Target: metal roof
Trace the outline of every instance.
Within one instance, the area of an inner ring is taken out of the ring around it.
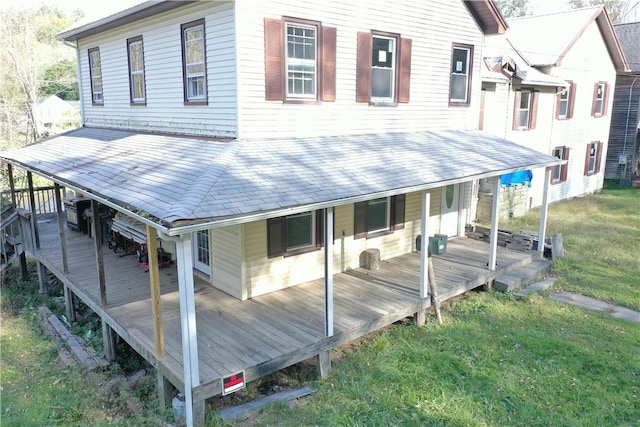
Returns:
[[[27,169],[134,216],[173,235],[206,227],[227,225],[409,192],[521,170],[560,164],[564,162],[531,149],[479,131],[434,131],[290,139],[237,140],[224,142],[214,140],[91,128],[81,128],[25,147],[0,153],[0,159]]]

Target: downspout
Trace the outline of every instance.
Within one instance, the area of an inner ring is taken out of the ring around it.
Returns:
[[[77,77],[78,87],[80,105],[81,127],[84,127],[85,122],[84,111],[83,97],[82,88],[82,84],[80,66],[80,53],[77,42],[73,43],[63,39],[63,44],[76,50]]]

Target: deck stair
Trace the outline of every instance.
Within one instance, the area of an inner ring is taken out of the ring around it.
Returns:
[[[519,268],[507,272],[503,272],[496,277],[494,284],[494,288],[501,291],[506,292],[512,291],[523,288],[532,283],[537,282],[541,278],[550,272],[552,266],[551,262],[544,259],[540,259],[532,262]]]

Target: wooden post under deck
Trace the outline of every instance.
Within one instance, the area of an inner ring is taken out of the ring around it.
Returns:
[[[116,358],[115,341],[115,334],[113,330],[108,323],[102,320],[102,325],[104,353],[105,358],[110,362],[114,362]]]
[[[426,300],[428,296],[428,290],[427,286],[428,282],[428,246],[429,233],[428,228],[430,209],[430,193],[427,191],[423,191],[422,194],[421,219],[421,232],[420,263],[420,283],[419,296],[420,300],[419,309],[416,315],[416,323],[420,326],[424,325],[426,320],[425,311]]]
[[[7,171],[9,183],[10,191],[11,202],[16,210],[18,209],[13,172],[13,168],[11,164],[7,163]],[[26,254],[23,250],[20,255],[21,275],[23,280],[28,280],[28,270],[26,256]]]
[[[498,176],[493,178],[495,179],[493,193],[490,238],[490,248],[488,264],[488,270],[495,271],[497,263],[497,249],[498,233],[499,215],[499,211],[501,192],[501,177]]]
[[[64,273],[69,273],[68,262],[66,241],[65,230],[65,220],[62,209],[62,202],[60,192],[61,188],[59,184],[55,183],[54,186],[55,203],[57,214],[61,252],[63,268]]]
[[[30,204],[31,216],[32,231],[35,239],[35,249],[40,249],[40,241],[38,228],[37,213],[37,209],[35,203],[35,199],[33,181],[32,173],[27,171],[27,179],[28,183]]]
[[[99,209],[98,202],[92,199],[91,202],[92,226],[98,274],[98,281],[100,293],[101,305],[106,307],[107,303],[106,284],[104,266],[104,262],[102,244],[102,232],[100,222]],[[78,211],[79,220],[80,220],[82,213]]]
[[[539,228],[538,241],[538,245],[537,250],[542,256],[544,253],[545,239],[547,220],[548,211],[548,207],[549,185],[550,185],[552,168],[548,166],[545,170],[544,186],[543,195]]]
[[[160,286],[160,280],[158,256],[157,233],[156,229],[146,224],[147,243],[151,293],[152,307],[152,311],[154,322],[154,330],[156,353],[157,358],[164,357],[164,338],[162,320],[161,291]]]

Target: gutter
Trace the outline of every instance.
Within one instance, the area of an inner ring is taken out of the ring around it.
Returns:
[[[624,135],[623,154],[626,158],[626,151],[628,131],[630,118],[630,112],[632,97],[633,89],[635,84],[638,80],[640,77],[640,75],[637,75],[633,81],[630,87],[629,92],[629,96],[627,112],[626,119],[625,131]]]

